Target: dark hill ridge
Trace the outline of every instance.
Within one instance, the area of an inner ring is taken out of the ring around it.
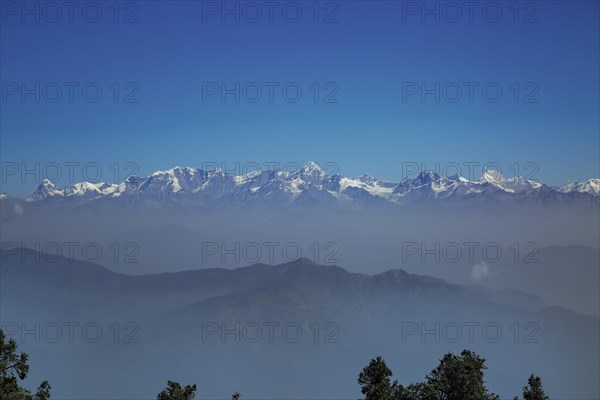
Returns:
[[[430,276],[412,274],[398,268],[374,275],[349,272],[338,266],[323,266],[304,259],[279,265],[256,264],[235,269],[217,268],[136,276],[115,273],[97,264],[61,259],[54,263],[21,263],[19,255],[0,253],[0,307],[2,322],[25,323],[30,327],[37,323],[76,321],[82,325],[91,321],[101,324],[105,333],[100,343],[38,343],[37,358],[57,386],[69,384],[64,377],[78,376],[92,393],[102,393],[102,382],[84,379],[97,373],[119,383],[130,369],[143,372],[140,376],[156,379],[189,373],[198,374],[205,387],[225,385],[224,377],[234,376],[254,391],[265,393],[274,376],[284,387],[314,387],[329,397],[348,387],[341,395],[349,397],[355,385],[348,381],[372,354],[382,354],[398,365],[411,365],[402,372],[406,381],[418,381],[441,353],[469,348],[490,359],[490,382],[497,382],[497,392],[522,385],[522,378],[533,371],[545,377],[549,391],[557,398],[594,398],[598,393],[599,320],[562,308],[545,306],[539,298],[520,292],[454,284]],[[275,340],[270,343],[266,329],[258,342],[232,339],[231,334],[223,339],[219,331],[202,341],[206,323],[219,329],[261,325],[268,322],[277,324]],[[465,329],[457,342],[447,340],[445,327],[449,325],[463,327],[466,322],[478,324],[472,341]],[[128,322],[135,324],[135,344],[113,343],[112,328],[118,321],[122,340],[131,331],[124,328]],[[293,323],[303,333],[298,343],[282,340],[282,327]],[[481,328],[491,323],[503,331],[497,341],[486,340]],[[97,361],[84,377],[81,373],[81,357]],[[264,394],[273,398],[285,398],[280,391]],[[406,324],[418,331],[407,336]],[[555,365],[569,365],[569,370],[561,370]],[[422,336],[421,329],[430,330],[429,334]],[[151,361],[161,359],[160,366]]]
[[[52,263],[22,263],[19,254],[1,254],[3,261],[1,271],[3,296],[20,298],[20,305],[38,315],[50,309],[50,313],[68,309],[68,314],[82,317],[88,315],[90,310],[100,309],[102,315],[120,314],[143,319],[165,314],[175,315],[197,309],[211,310],[213,318],[218,317],[219,306],[237,310],[239,318],[251,314],[247,307],[259,314],[266,311],[260,309],[259,305],[267,307],[267,299],[273,301],[270,310],[279,308],[284,304],[289,312],[311,308],[332,314],[339,313],[372,318],[371,314],[389,317],[393,315],[415,315],[423,311],[445,310],[463,315],[480,312],[482,307],[492,307],[497,311],[504,307],[509,307],[519,313],[544,309],[545,305],[539,298],[516,291],[492,290],[484,287],[451,284],[443,280],[423,275],[410,274],[400,268],[373,275],[351,273],[340,267],[319,265],[306,258],[279,265],[258,264],[232,269],[213,268],[180,272],[133,276],[115,273],[97,264],[62,258]],[[34,293],[31,297],[21,298],[21,287],[31,287]]]
[[[1,270],[3,281],[7,283],[11,281],[33,284],[40,290],[67,289],[75,293],[94,293],[127,298],[139,295],[165,296],[174,295],[196,294],[200,300],[212,295],[225,295],[255,290],[265,291],[284,288],[300,288],[316,295],[318,292],[344,294],[349,297],[356,295],[376,295],[388,292],[411,290],[429,294],[462,295],[482,300],[488,297],[500,298],[500,291],[492,291],[480,288],[451,284],[443,280],[424,275],[410,274],[403,270],[396,269],[373,275],[349,272],[338,266],[326,266],[317,264],[307,258],[301,258],[281,265],[255,264],[234,269],[211,268],[178,272],[134,276],[116,273],[98,264],[59,257],[56,261],[46,262],[55,257],[37,254],[34,250],[26,249],[24,264],[19,250],[12,252],[0,251],[2,261]],[[533,301],[542,301],[532,296]],[[38,258],[41,262],[32,262]]]

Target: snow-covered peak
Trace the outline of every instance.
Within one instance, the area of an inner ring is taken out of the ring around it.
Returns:
[[[101,195],[113,193],[119,186],[115,184],[101,183],[96,184],[88,182],[81,182],[65,188],[62,192],[64,197],[71,196]]]
[[[339,177],[339,190],[343,193],[352,188],[358,188],[364,190],[373,196],[377,197],[386,198],[390,197],[396,184],[390,182],[380,181],[368,175],[364,174],[357,178],[351,178]]]
[[[31,196],[28,200],[33,201],[37,201],[46,199],[51,197],[60,196],[64,195],[62,191],[57,189],[55,185],[48,179],[44,179],[40,184],[35,192]]]
[[[540,183],[535,181],[526,179],[521,176],[517,176],[506,179],[498,170],[484,170],[480,180],[481,183],[487,183],[503,191],[511,193],[516,193],[528,190],[537,189],[543,187]]]
[[[415,183],[427,184],[438,181],[442,178],[436,171],[430,170],[425,170],[427,171],[423,171],[412,181]]]
[[[233,177],[234,183],[239,186],[250,184],[251,185],[256,182],[261,180],[264,176],[266,178],[271,176],[270,171],[253,170],[243,175],[240,175]]]
[[[154,172],[151,176],[154,177],[168,176],[171,177],[179,176],[183,175],[192,176],[196,175],[200,170],[195,168],[187,167],[183,167],[177,166],[167,170]]]
[[[158,177],[167,175],[168,176],[172,176],[175,174],[175,170],[179,169],[181,167],[174,167],[174,168],[166,170],[162,171],[164,170],[157,171],[152,174],[151,177]]]
[[[221,177],[228,175],[222,168],[218,167],[214,169],[207,172],[208,177],[210,177],[214,176]]]
[[[323,181],[327,176],[327,175],[317,163],[310,161],[308,163],[295,173],[290,174],[284,177],[296,181],[295,185],[305,186],[306,185],[321,185]]]
[[[528,180],[521,176],[517,176],[506,180],[510,186],[513,191],[518,192],[524,190],[534,189],[538,189],[543,185],[538,182],[532,180]]]
[[[366,184],[371,185],[372,185],[377,182],[377,179],[367,174],[364,174],[359,177],[355,179]]]
[[[318,164],[314,162],[310,161],[298,171],[298,175],[303,176],[320,177],[324,177],[326,174]]]
[[[583,193],[587,193],[596,196],[600,196],[600,179],[590,179],[583,182],[578,182],[572,181],[568,182],[557,189],[557,191],[564,193],[576,192]]]
[[[456,175],[449,176],[448,179],[462,183],[468,184],[469,183],[475,183],[466,178],[461,175],[455,174]]]
[[[502,185],[506,180],[504,177],[500,172],[496,170],[487,169],[483,171],[480,181],[490,183],[494,185]]]
[[[35,192],[26,200],[31,201],[40,201],[48,198],[55,197],[97,197],[110,194],[118,189],[119,185],[115,184],[82,182],[68,186],[62,189],[58,189],[53,182],[47,179],[44,179]]]
[[[300,171],[303,173],[323,173],[323,171],[317,162],[309,161],[306,165],[302,167]]]

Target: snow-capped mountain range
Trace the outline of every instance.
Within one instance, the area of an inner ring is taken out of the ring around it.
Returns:
[[[177,167],[164,171],[158,171],[147,177],[131,176],[119,184],[82,182],[59,189],[50,180],[44,180],[37,189],[25,202],[30,204],[47,203],[56,203],[78,204],[123,201],[130,206],[140,204],[159,206],[164,204],[213,205],[217,204],[235,206],[247,204],[258,205],[280,205],[285,206],[318,202],[336,202],[359,205],[380,203],[396,205],[402,205],[416,201],[431,200],[460,200],[472,198],[511,199],[546,199],[564,201],[581,199],[595,201],[600,198],[600,179],[591,179],[582,183],[571,182],[559,187],[551,187],[522,177],[506,178],[496,171],[486,169],[479,180],[472,181],[460,176],[444,177],[433,171],[425,171],[414,177],[404,179],[398,183],[379,180],[365,174],[356,178],[343,177],[338,174],[327,174],[315,162],[310,162],[297,171],[272,170],[254,171],[245,175],[233,176],[220,169],[208,170],[186,167]],[[16,200],[4,194],[0,198],[4,200]]]

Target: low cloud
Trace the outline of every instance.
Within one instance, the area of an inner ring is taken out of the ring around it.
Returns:
[[[487,262],[483,261],[474,265],[470,274],[470,279],[478,282],[483,280],[489,276],[491,272],[490,267]]]

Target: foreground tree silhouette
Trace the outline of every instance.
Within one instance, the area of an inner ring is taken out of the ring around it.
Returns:
[[[549,397],[545,395],[544,391],[542,387],[542,383],[541,378],[532,374],[528,380],[528,385],[523,388],[523,396],[524,400],[549,400]]]
[[[451,400],[496,400],[500,397],[487,391],[484,380],[485,360],[475,353],[464,349],[460,356],[450,353],[445,354],[441,360],[439,365],[426,377],[426,381],[422,389],[423,398],[427,398]]]
[[[191,400],[195,398],[196,391],[197,385],[188,385],[182,388],[180,384],[176,382],[172,381],[168,381],[166,388],[157,395],[157,400]]]
[[[0,329],[0,399],[5,400],[46,400],[50,398],[50,391],[51,387],[47,381],[42,382],[34,395],[30,391],[19,386],[17,379],[24,380],[29,372],[28,355],[24,353],[17,354],[17,343],[12,339],[5,343],[5,333]]]
[[[405,388],[396,381],[391,381],[392,372],[381,357],[371,360],[370,364],[361,371],[358,380],[366,400],[496,400],[500,398],[486,389],[484,380],[485,360],[472,351],[464,350],[459,356],[449,353],[445,354],[438,366],[426,376],[426,382],[413,384]]]
[[[401,395],[404,393],[404,389],[397,381],[391,382],[392,371],[387,366],[383,358],[379,356],[376,359],[372,359],[368,366],[367,366],[359,373],[358,382],[361,386],[361,391],[365,396],[365,400],[391,400],[402,399]]]

